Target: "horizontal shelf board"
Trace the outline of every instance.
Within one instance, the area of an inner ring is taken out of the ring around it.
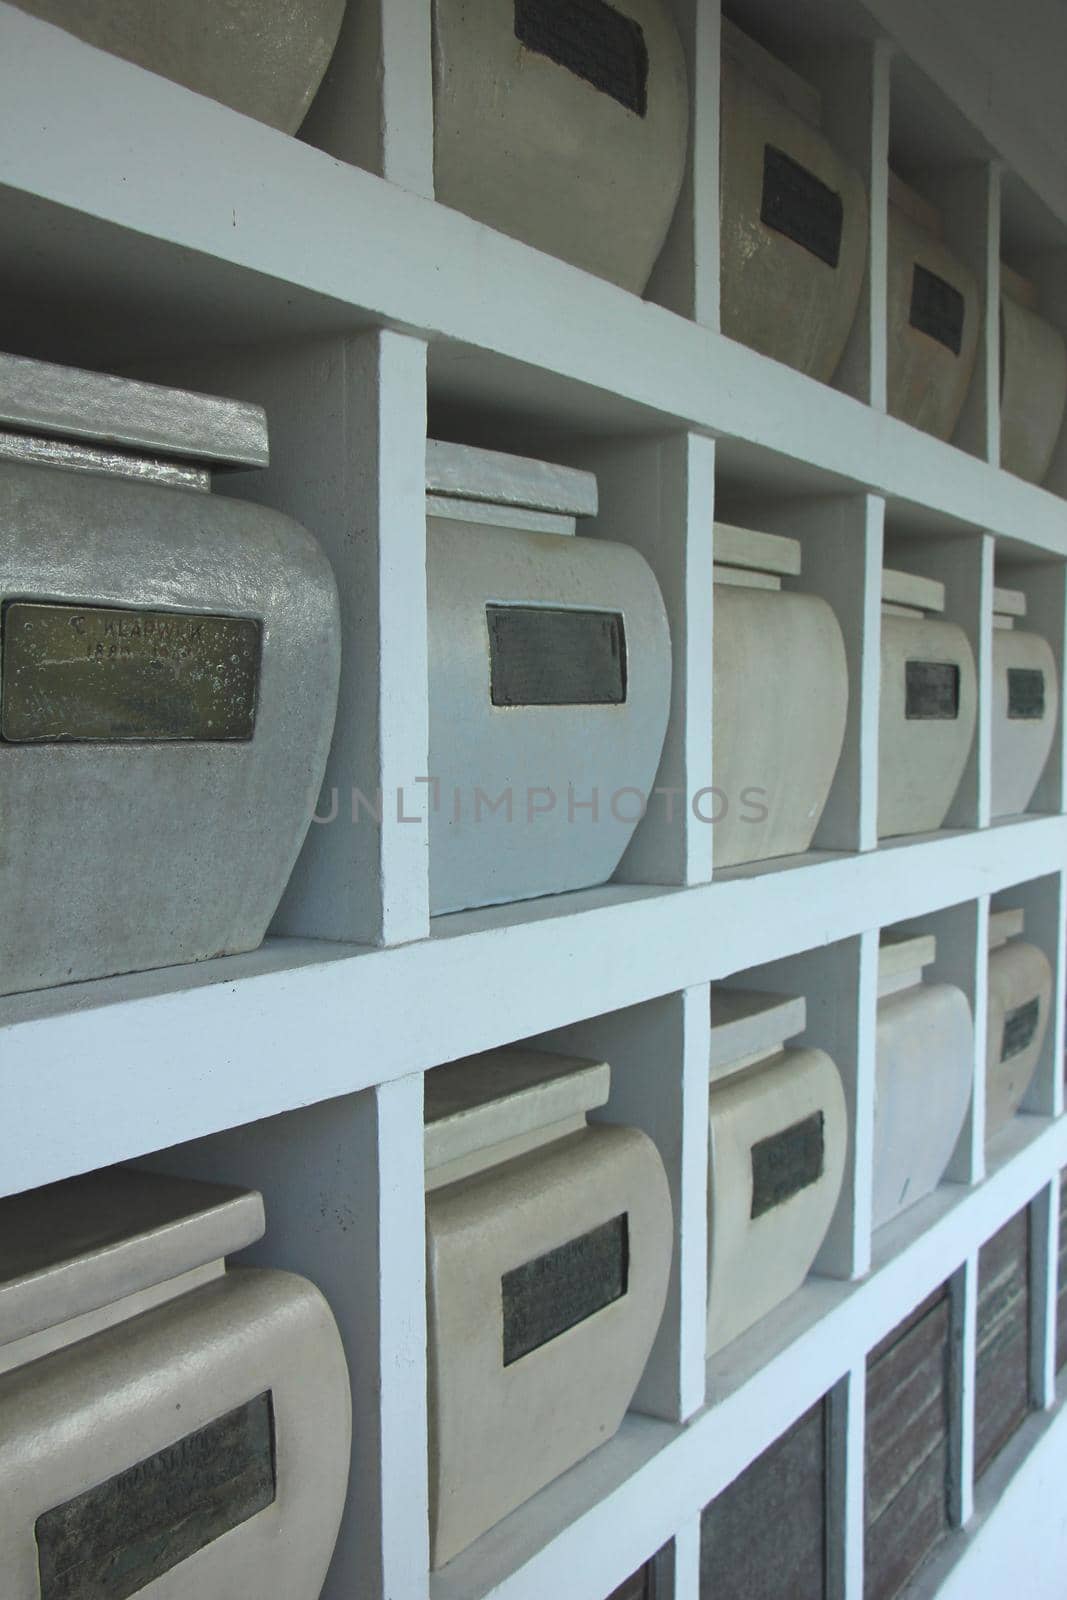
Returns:
[[[431,939],[385,950],[300,941],[274,941],[250,955],[0,999],[0,1078],[10,1110],[0,1122],[0,1193],[18,1191],[281,1112],[361,1090],[475,1052],[618,1009],[1014,885],[1044,874],[1067,855],[1067,817],[1044,817],[1006,824],[982,832],[946,834],[861,855],[816,856],[737,871],[712,884],[684,890],[615,886],[435,919]],[[294,1066],[292,1038],[307,1040],[307,1050]]]
[[[830,1388],[960,1264],[977,1243],[1027,1203],[1067,1156],[1067,1123],[1024,1117],[994,1173],[973,1190],[949,1184],[887,1231],[883,1259],[866,1279],[852,1285],[814,1277],[782,1307],[708,1363],[713,1402],[681,1430],[631,1414],[615,1439],[518,1510],[431,1580],[431,1600],[538,1600],[546,1594],[566,1594],[569,1600],[600,1600],[691,1519]]]
[[[8,5],[0,4],[5,47],[0,59],[0,283],[5,291],[0,340],[20,353],[120,369],[191,345],[236,344],[389,325],[431,340],[431,384],[436,398],[471,412],[594,433],[660,431],[681,425],[741,443],[723,453],[740,479],[823,493],[849,488],[889,495],[909,515],[981,527],[1050,552],[1067,553],[1067,514],[1062,501],[754,352],[475,222],[75,40]]]

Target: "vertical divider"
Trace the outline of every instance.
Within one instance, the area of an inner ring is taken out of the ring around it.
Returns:
[[[654,1600],[700,1600],[701,1520],[699,1516],[686,1522],[676,1533],[673,1539],[655,1559],[655,1581]]]
[[[964,1527],[972,1517],[974,1509],[975,1422],[975,1383],[977,1347],[978,1255],[976,1251],[965,1259],[950,1281],[949,1376],[949,1470],[948,1475],[949,1519],[954,1527]]]
[[[1067,665],[1067,565],[1060,560],[1004,565],[1000,573],[1005,586],[1021,589],[1027,597],[1027,615],[1016,624],[1020,629],[1032,631],[1045,638],[1053,652],[1060,689],[1060,700],[1057,724],[1049,757],[1030,804],[1030,809],[1037,812],[1061,813],[1067,810],[1067,718],[1064,706],[1064,676]]]
[[[1064,1112],[1065,984],[1065,943],[1067,939],[1067,905],[1065,901],[1063,872],[1058,872],[1011,888],[994,898],[994,907],[1021,907],[1025,914],[1025,939],[1041,947],[1052,965],[1053,983],[1049,1025],[1041,1055],[1022,1103],[1022,1111],[1055,1118]]]
[[[700,818],[693,798],[712,784],[712,647],[714,478],[715,442],[694,433],[662,438],[613,440],[609,445],[590,444],[574,458],[598,473],[600,511],[585,533],[631,544],[649,562],[660,586],[670,621],[672,640],[672,675],[670,720],[652,796],[616,874],[622,882],[689,885],[709,882],[712,875],[712,828]]]
[[[992,599],[994,564],[994,539],[989,533],[978,532],[951,538],[910,539],[894,541],[886,563],[945,584],[945,620],[959,625],[966,634],[975,660],[977,679],[977,711],[975,731],[968,760],[944,824],[948,828],[981,828],[989,826],[991,785]]]
[[[351,1474],[345,1514],[322,1600],[426,1600],[429,1563],[425,1324],[425,1263],[422,1076],[415,1076],[169,1149],[138,1163],[155,1171],[250,1186],[264,1194],[266,1235],[236,1262],[295,1271],[308,1276],[326,1295],[339,1325],[351,1375],[353,1418]]]
[[[667,1301],[660,1328],[632,1406],[637,1410],[671,1421],[684,1421],[705,1404],[706,1354],[708,1123],[710,1000],[708,985],[702,985],[556,1031],[530,1042],[552,1050],[596,1057],[611,1063],[612,1085],[609,1103],[591,1116],[595,1119],[641,1128],[657,1145],[667,1173],[674,1216],[674,1243]]]
[[[885,501],[874,495],[840,495],[797,501],[753,502],[731,510],[731,518],[763,531],[799,538],[802,548],[801,578],[786,581],[829,602],[843,633],[849,676],[849,707],[843,748],[831,791],[814,839],[817,850],[866,851],[877,846],[878,725],[881,661],[881,580]]]
[[[828,1395],[827,1600],[863,1600],[864,1586],[866,1418],[866,1362],[862,1359],[834,1387]]]
[[[894,49],[887,39],[828,45],[800,59],[799,70],[820,90],[824,129],[836,148],[857,168],[867,191],[869,208],[868,257],[857,313],[833,385],[877,410],[886,411],[887,332],[887,212],[891,66]]]
[[[1030,1379],[1031,1401],[1035,1408],[1046,1410],[1056,1403],[1057,1318],[1060,1190],[1058,1176],[1038,1192],[1030,1206]]]
[[[1000,220],[1002,167],[999,162],[977,163],[929,170],[923,174],[922,189],[944,218],[946,239],[955,253],[977,278],[982,311],[975,370],[952,442],[991,465],[999,466],[1000,322]]]
[[[720,325],[719,171],[720,33],[720,0],[669,0],[688,64],[690,115],[688,155],[681,193],[666,239],[645,292],[645,297],[717,332]]]
[[[361,0],[347,6],[338,42],[319,91],[300,130],[299,137],[343,161],[355,164],[415,193],[433,197],[433,115],[431,49],[432,29],[431,0]]]

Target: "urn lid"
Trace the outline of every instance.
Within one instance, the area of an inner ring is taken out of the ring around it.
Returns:
[[[610,1066],[606,1063],[518,1047],[493,1050],[432,1069],[424,1077],[425,1163],[427,1172],[500,1145],[524,1139],[536,1144],[536,1135],[564,1124],[582,1125],[586,1112],[607,1102],[610,1089]]]
[[[11,1342],[92,1311],[217,1260],[260,1239],[265,1227],[262,1198],[257,1192],[115,1167],[0,1200],[0,1344]]]
[[[1012,938],[1022,935],[1025,930],[1025,911],[1021,908],[1009,908],[991,911],[989,919],[988,942],[990,950],[1002,947]]]
[[[945,585],[939,581],[894,569],[884,568],[882,574],[882,605],[891,607],[896,611],[919,616],[928,613],[944,613],[946,600]]]
[[[782,576],[796,576],[801,573],[801,545],[796,539],[716,522],[713,531],[713,582],[780,590]]]
[[[995,587],[993,593],[993,604],[994,622],[997,627],[1007,629],[1013,628],[1015,618],[1025,618],[1027,610],[1027,598],[1023,591],[1001,587]]]
[[[712,985],[709,1062],[711,1081],[730,1076],[755,1060],[777,1052],[787,1040],[803,1032],[806,1027],[806,998]]]
[[[0,427],[71,442],[110,445],[147,456],[237,467],[264,467],[269,461],[267,422],[262,406],[216,397],[0,353]]]
[[[428,439],[426,449],[426,490],[429,497],[520,508],[571,517],[596,515],[598,507],[598,484],[594,473],[530,458]]]
[[[936,961],[937,944],[936,935],[911,933],[901,930],[883,930],[880,936],[878,993],[880,997],[893,993],[921,982],[923,969]]]

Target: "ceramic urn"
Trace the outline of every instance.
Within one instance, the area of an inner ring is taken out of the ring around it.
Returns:
[[[1029,482],[1042,483],[1047,475],[1062,428],[1067,396],[1067,345],[1061,332],[1039,314],[1036,287],[1002,263],[1000,314],[1000,466]]]
[[[790,1296],[805,1280],[833,1217],[842,1183],[848,1140],[846,1104],[838,1069],[826,1051],[808,1046],[787,1046],[786,1041],[806,1030],[805,999],[714,986],[711,993],[708,1228],[708,1352],[711,1356]]]
[[[801,546],[796,540],[717,523],[714,530],[713,763],[720,810],[713,828],[714,864],[721,867],[806,851],[811,844],[833,782],[844,739],[848,700],[848,671],[842,632],[832,609],[823,598],[789,587],[801,573]]]
[[[989,928],[989,951],[985,1129],[987,1142],[995,1137],[1018,1111],[1040,1060],[1048,1027],[1054,978],[1049,960],[1042,948],[1023,939],[1026,918],[1021,908],[991,912]]]
[[[434,189],[438,200],[528,244],[640,294],[645,287],[671,223],[685,168],[689,125],[688,76],[681,44],[668,0],[433,0]]]
[[[872,1226],[877,1229],[935,1190],[950,1163],[971,1101],[974,1044],[972,1016],[965,994],[952,984],[923,981],[923,970],[936,960],[937,944],[934,936],[883,932],[880,951],[877,1013]]]
[[[267,460],[266,422],[260,408],[5,356],[0,358],[0,801],[7,847],[0,858],[0,993],[11,993],[254,949],[264,938],[310,823],[332,733],[339,667],[338,603],[332,571],[313,537],[293,521],[267,508],[209,493],[213,468],[262,466]]]
[[[265,1229],[261,1197],[252,1192],[116,1169],[0,1200],[0,1564],[4,1600],[122,1600],[135,1594],[170,1600],[317,1600],[330,1562],[346,1497],[351,1447],[350,1381],[337,1327],[323,1296],[305,1279],[281,1271],[226,1267],[225,1254],[254,1243]]]
[[[840,156],[821,129],[821,100],[813,88],[724,17],[722,24],[720,207],[721,251],[721,326],[726,335],[826,383],[839,365],[857,309],[866,265],[868,222],[867,196],[859,174]]]
[[[1044,638],[1021,625],[1028,609],[1026,594],[1016,589],[994,588],[991,815],[995,818],[1022,813],[1028,808],[1048,758],[1058,720],[1059,702],[1058,674],[1052,649]]]
[[[964,629],[942,617],[946,602],[944,584],[917,575],[885,569],[882,584],[878,824],[879,838],[933,831],[942,826],[964,772],[973,739],[977,706],[977,685],[974,658]]]
[[[888,346],[887,395],[889,414],[943,440],[952,439],[974,372],[982,307],[977,279],[943,242],[941,217],[926,201],[891,173],[888,220],[887,337]]]
[[[20,9],[63,28],[89,44],[123,58],[290,134],[301,124],[330,61],[344,16],[346,0],[77,0],[13,0]]]
[[[609,1065],[514,1047],[436,1068],[425,1076],[425,1132],[430,1433],[431,1564],[436,1569],[617,1431],[642,1374],[662,1315],[672,1254],[672,1211],[666,1176],[655,1144],[639,1129],[586,1119],[609,1100]]]
[[[630,546],[575,534],[578,521],[597,512],[597,483],[592,474],[490,452],[432,442],[427,457],[430,767],[430,901],[433,914],[598,885],[613,875],[652,791],[668,719],[671,676],[670,638],[665,608],[652,570]]]

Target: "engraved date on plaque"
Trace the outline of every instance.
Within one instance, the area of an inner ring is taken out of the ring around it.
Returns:
[[[490,605],[486,609],[490,654],[491,702],[495,706],[615,705],[626,701],[626,655],[623,616],[605,611]]]
[[[647,114],[648,51],[641,25],[602,0],[514,0],[514,36],[528,49],[547,57],[642,118]]]
[[[1002,1037],[1001,1061],[1006,1061],[1028,1049],[1036,1034],[1040,1016],[1040,999],[1036,997],[1005,1014]]]
[[[959,715],[960,685],[960,670],[957,664],[909,659],[906,663],[906,697],[905,714],[907,720],[956,720]]]
[[[957,356],[961,353],[965,313],[965,299],[957,288],[916,262],[913,269],[912,291],[909,317],[910,325],[941,344]]]
[[[192,1555],[272,1504],[277,1494],[272,1399],[268,1391],[88,1491],[38,1517],[35,1525],[41,1600],[126,1600]]]
[[[1009,668],[1007,673],[1008,683],[1008,719],[1013,720],[1042,720],[1045,714],[1045,674],[1039,669]]]
[[[775,1208],[818,1181],[823,1174],[825,1154],[823,1113],[819,1111],[754,1144],[751,1150],[752,1178],[752,1196],[750,1216],[754,1219]]]
[[[261,623],[252,619],[215,615],[58,604],[13,600],[4,606],[0,711],[0,738],[11,743],[71,742],[246,741],[253,737],[261,653]]]
[[[764,156],[761,220],[766,226],[786,236],[831,267],[836,268],[839,261],[843,224],[843,203],[840,195],[785,153],[773,146],[766,145]]]
[[[627,1295],[629,1260],[628,1215],[624,1213],[505,1274],[502,1279],[503,1338],[503,1365],[508,1366]]]

